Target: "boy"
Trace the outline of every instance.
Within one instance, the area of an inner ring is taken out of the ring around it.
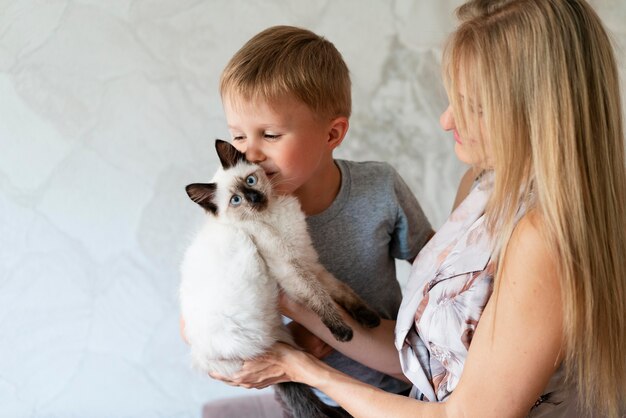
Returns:
[[[341,144],[348,130],[351,107],[351,88],[348,68],[334,45],[325,39],[307,30],[286,26],[276,26],[265,30],[253,37],[231,59],[221,76],[220,91],[233,145],[251,161],[260,164],[271,179],[279,193],[291,194],[297,197],[305,214],[313,243],[324,266],[339,279],[347,283],[385,319],[395,319],[401,298],[400,287],[396,279],[395,258],[412,261],[433,232],[414,196],[393,168],[386,163],[334,160],[332,151]],[[389,392],[404,393],[410,389],[409,385],[366,367],[330,349],[293,322],[291,327],[297,342],[317,355],[333,367]],[[264,402],[249,396],[232,401],[222,401],[207,405],[204,411],[204,417],[227,417],[227,411],[247,407],[243,403],[260,405]],[[327,404],[337,406],[331,399],[318,391],[318,396]],[[336,407],[339,415],[350,416],[340,408]]]

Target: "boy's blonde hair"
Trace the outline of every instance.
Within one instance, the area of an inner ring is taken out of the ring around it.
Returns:
[[[340,53],[330,41],[308,30],[290,26],[273,26],[252,37],[231,59],[222,73],[220,84],[220,93],[222,98],[231,97],[254,101],[260,99],[269,103],[287,97],[293,97],[304,103],[316,114],[321,117],[333,118],[341,116],[349,117],[351,112],[351,83],[348,69]]]
[[[539,213],[546,227],[545,236],[555,255],[562,292],[564,327],[565,365],[569,380],[577,385],[580,402],[590,416],[618,417],[626,396],[626,172],[624,153],[624,137],[617,68],[609,38],[598,16],[584,0],[474,0],[460,7],[457,13],[461,23],[448,42],[444,56],[444,75],[455,117],[464,126],[472,116],[458,95],[459,81],[470,80],[467,94],[480,103],[487,140],[485,146],[492,157],[495,174],[494,191],[486,215],[499,247],[504,249],[514,226],[517,209],[522,205]]]

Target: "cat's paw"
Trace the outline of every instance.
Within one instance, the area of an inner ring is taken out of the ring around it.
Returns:
[[[362,306],[355,309],[352,313],[353,318],[358,321],[362,325],[368,328],[372,328],[377,327],[380,323],[380,316],[376,312],[365,306]]]
[[[343,342],[350,341],[353,337],[353,330],[349,326],[345,325],[337,325],[329,328],[336,340]]]

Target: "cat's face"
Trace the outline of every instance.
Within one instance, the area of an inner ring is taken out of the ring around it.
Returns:
[[[217,171],[211,183],[206,184],[198,183],[187,185],[186,190],[190,198],[214,216],[236,220],[253,219],[260,215],[267,207],[272,195],[271,183],[261,167],[246,161],[245,155],[236,150],[232,145],[224,141],[216,140],[216,148],[222,167]]]

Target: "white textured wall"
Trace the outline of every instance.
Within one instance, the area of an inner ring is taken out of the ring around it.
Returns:
[[[342,158],[387,160],[396,166],[417,195],[435,227],[445,221],[462,168],[454,158],[450,136],[439,131],[438,118],[446,103],[439,76],[440,44],[453,25],[452,12],[458,0],[336,1],[148,0],[0,0],[0,417],[196,417],[204,400],[243,393],[189,371],[185,347],[178,336],[177,267],[189,235],[201,219],[201,211],[189,201],[183,189],[186,184],[208,178],[216,167],[213,138],[228,136],[217,90],[219,73],[231,55],[252,35],[272,24],[302,25],[328,37],[342,52],[352,72],[354,108],[351,131],[337,155]],[[626,5],[620,0],[594,2],[621,45],[626,45]]]

